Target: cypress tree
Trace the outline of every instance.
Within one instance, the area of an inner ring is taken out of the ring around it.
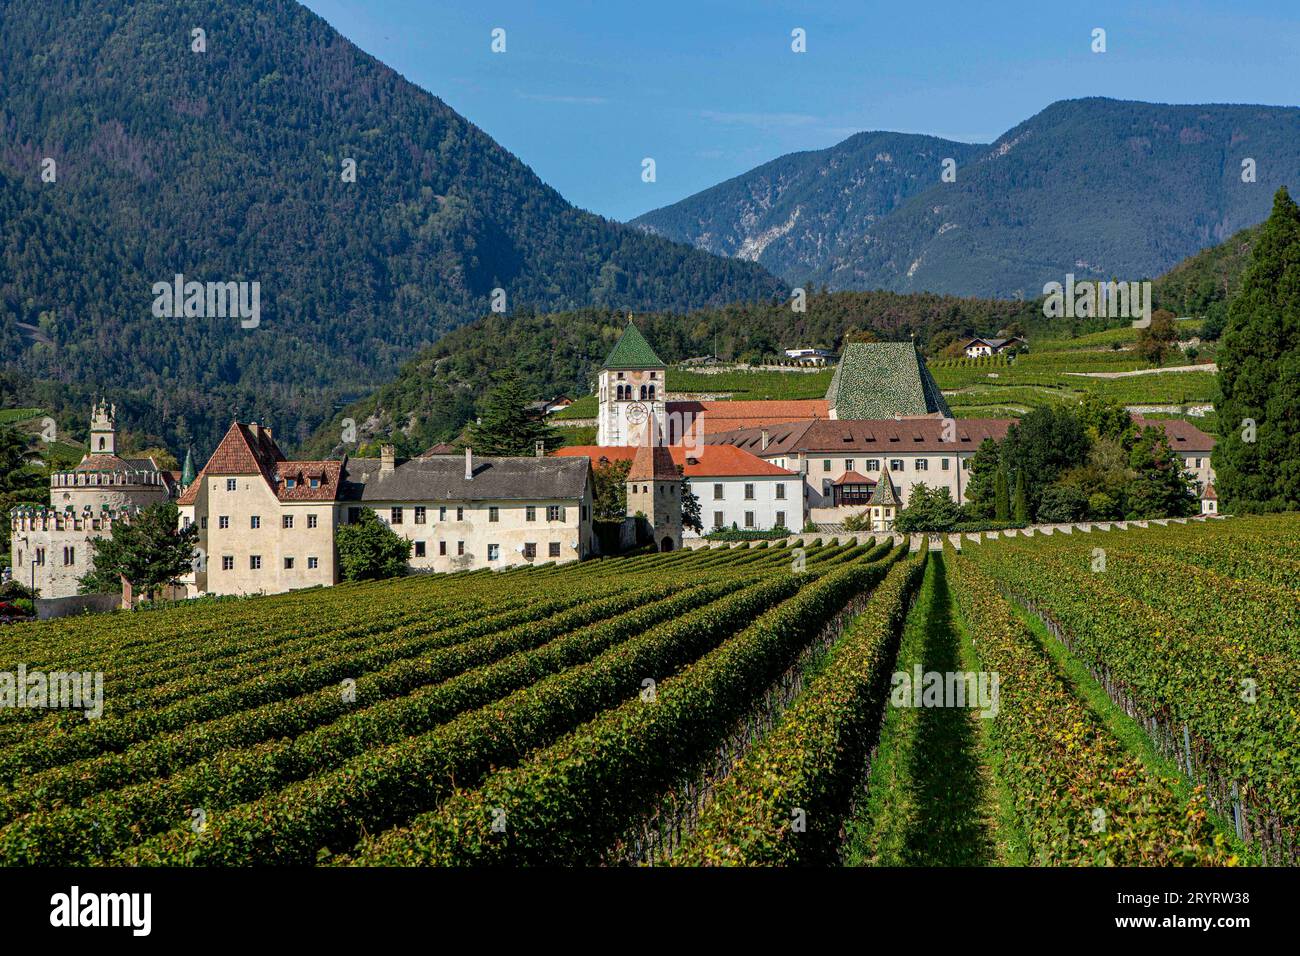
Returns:
[[[1237,296],[1232,300],[1218,354],[1220,400],[1217,404],[1218,440],[1212,457],[1222,509],[1234,512],[1265,512],[1300,508],[1300,428],[1295,427],[1300,401],[1300,211],[1283,186],[1275,196],[1272,213],[1261,229]]]
[[[1000,465],[995,475],[994,484],[995,519],[1000,522],[1010,521],[1010,504],[1007,472],[1005,465]]]
[[[1025,525],[1029,523],[1029,514],[1024,470],[1018,470],[1016,474],[1014,502],[1014,508],[1015,522],[1020,525]]]

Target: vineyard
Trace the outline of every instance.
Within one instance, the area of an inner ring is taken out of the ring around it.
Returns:
[[[103,672],[103,715],[10,707],[0,711],[0,861],[7,865],[809,865],[946,862],[915,835],[939,828],[949,843],[970,842],[963,860],[993,864],[1158,865],[1296,862],[1299,613],[1295,518],[1274,518],[968,543],[963,552],[910,551],[904,542],[738,547],[343,586],[262,598],[201,601],[149,611],[18,626],[4,632],[9,669]],[[912,667],[996,675],[991,703],[914,708],[891,685]]]

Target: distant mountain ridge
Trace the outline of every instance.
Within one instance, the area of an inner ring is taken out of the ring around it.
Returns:
[[[769,189],[770,170],[797,164],[801,176],[780,194],[787,220],[823,224],[817,232],[797,237],[800,255],[788,256],[772,241],[757,258],[794,284],[808,280],[836,289],[881,289],[1012,298],[1041,296],[1043,284],[1071,272],[1080,278],[1152,279],[1188,256],[1266,218],[1276,187],[1295,183],[1300,145],[1300,108],[1239,105],[1178,106],[1091,98],[1056,102],[986,146],[968,146],[954,182],[940,182],[938,161],[928,171],[930,183],[870,220],[828,204],[825,191],[799,184],[819,182],[819,175],[852,182],[851,170],[829,167],[829,156],[848,155],[851,140],[818,153],[791,154],[674,205],[642,215],[632,223],[669,237],[723,252],[715,237],[728,234],[735,249],[756,241],[754,230],[772,228],[766,219],[749,220],[737,196]],[[837,196],[848,210],[860,190],[864,205],[880,202],[880,185],[868,173],[860,167],[862,187]],[[933,156],[925,149],[916,155],[920,180]],[[1242,182],[1242,162],[1253,159],[1254,182]],[[824,172],[806,166],[818,156],[828,157]],[[959,146],[938,139],[939,149]]]
[[[758,265],[715,257],[578,210],[474,124],[347,41],[307,8],[286,0],[6,0],[0,7],[0,221],[0,371],[77,390],[110,391],[130,426],[209,452],[233,416],[271,421],[288,447],[303,439],[341,402],[368,392],[438,336],[501,305],[508,312],[586,307],[683,309],[784,295],[784,285]],[[151,286],[179,274],[200,281],[260,282],[261,322],[255,330],[214,318],[158,318],[151,314]],[[203,51],[195,52],[195,28],[203,29]],[[355,160],[355,181],[346,180],[347,160]],[[50,158],[53,182],[41,177]]]
[[[651,212],[632,220],[632,225],[678,241],[686,241],[711,252],[757,262],[794,283],[824,265],[829,252],[858,237],[903,202],[937,183],[943,160],[951,158],[960,166],[987,148],[928,136],[883,132],[863,132],[827,149],[789,154],[672,205]]]

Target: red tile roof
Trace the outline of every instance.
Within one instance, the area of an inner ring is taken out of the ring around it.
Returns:
[[[176,501],[181,505],[194,504],[204,478],[211,476],[233,476],[258,475],[273,489],[280,500],[291,501],[309,500],[330,501],[339,498],[341,461],[287,461],[274,440],[270,429],[251,424],[234,422],[194,481]],[[296,486],[289,488],[287,482],[292,478]],[[317,487],[310,486],[312,478],[317,479]]]
[[[906,418],[902,419],[838,420],[813,421],[768,428],[768,445],[763,449],[763,428],[751,428],[705,437],[708,445],[727,444],[764,457],[786,457],[802,452],[819,454],[841,452],[891,454],[901,452],[974,452],[987,437],[1001,441],[1014,421],[1009,419],[952,419],[951,432],[946,431],[945,420],[938,418]]]
[[[835,485],[856,484],[875,486],[876,480],[864,476],[852,470],[846,472],[832,483]]]
[[[1132,417],[1135,424],[1139,429],[1149,426],[1159,427],[1164,430],[1170,447],[1177,453],[1199,452],[1208,453],[1212,451],[1216,442],[1215,438],[1201,430],[1191,423],[1182,419],[1148,419],[1135,413]]]
[[[1212,483],[1206,485],[1206,487],[1201,496],[1202,499],[1211,500],[1218,500],[1218,495]]]
[[[641,445],[636,447],[628,475],[629,480],[677,480],[678,474],[671,455],[665,447],[660,445]]]
[[[829,406],[825,399],[806,400],[687,401],[674,401],[666,403],[669,414],[702,416],[705,436],[739,428],[758,427],[815,419],[829,419]]]
[[[725,445],[708,445],[689,450],[682,446],[669,446],[667,449],[675,466],[683,466],[686,478],[733,477],[797,477],[796,473],[776,466],[740,449]],[[553,452],[554,456],[590,458],[594,466],[599,466],[602,462],[631,461],[637,450],[635,446],[569,446]]]

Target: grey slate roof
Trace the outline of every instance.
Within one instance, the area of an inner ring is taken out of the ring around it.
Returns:
[[[409,459],[398,463],[390,474],[380,475],[380,459],[350,459],[346,462],[341,498],[351,501],[530,500],[575,500],[582,497],[591,463],[585,458],[488,457],[474,456],[472,480],[465,480],[464,456],[460,455]]]

